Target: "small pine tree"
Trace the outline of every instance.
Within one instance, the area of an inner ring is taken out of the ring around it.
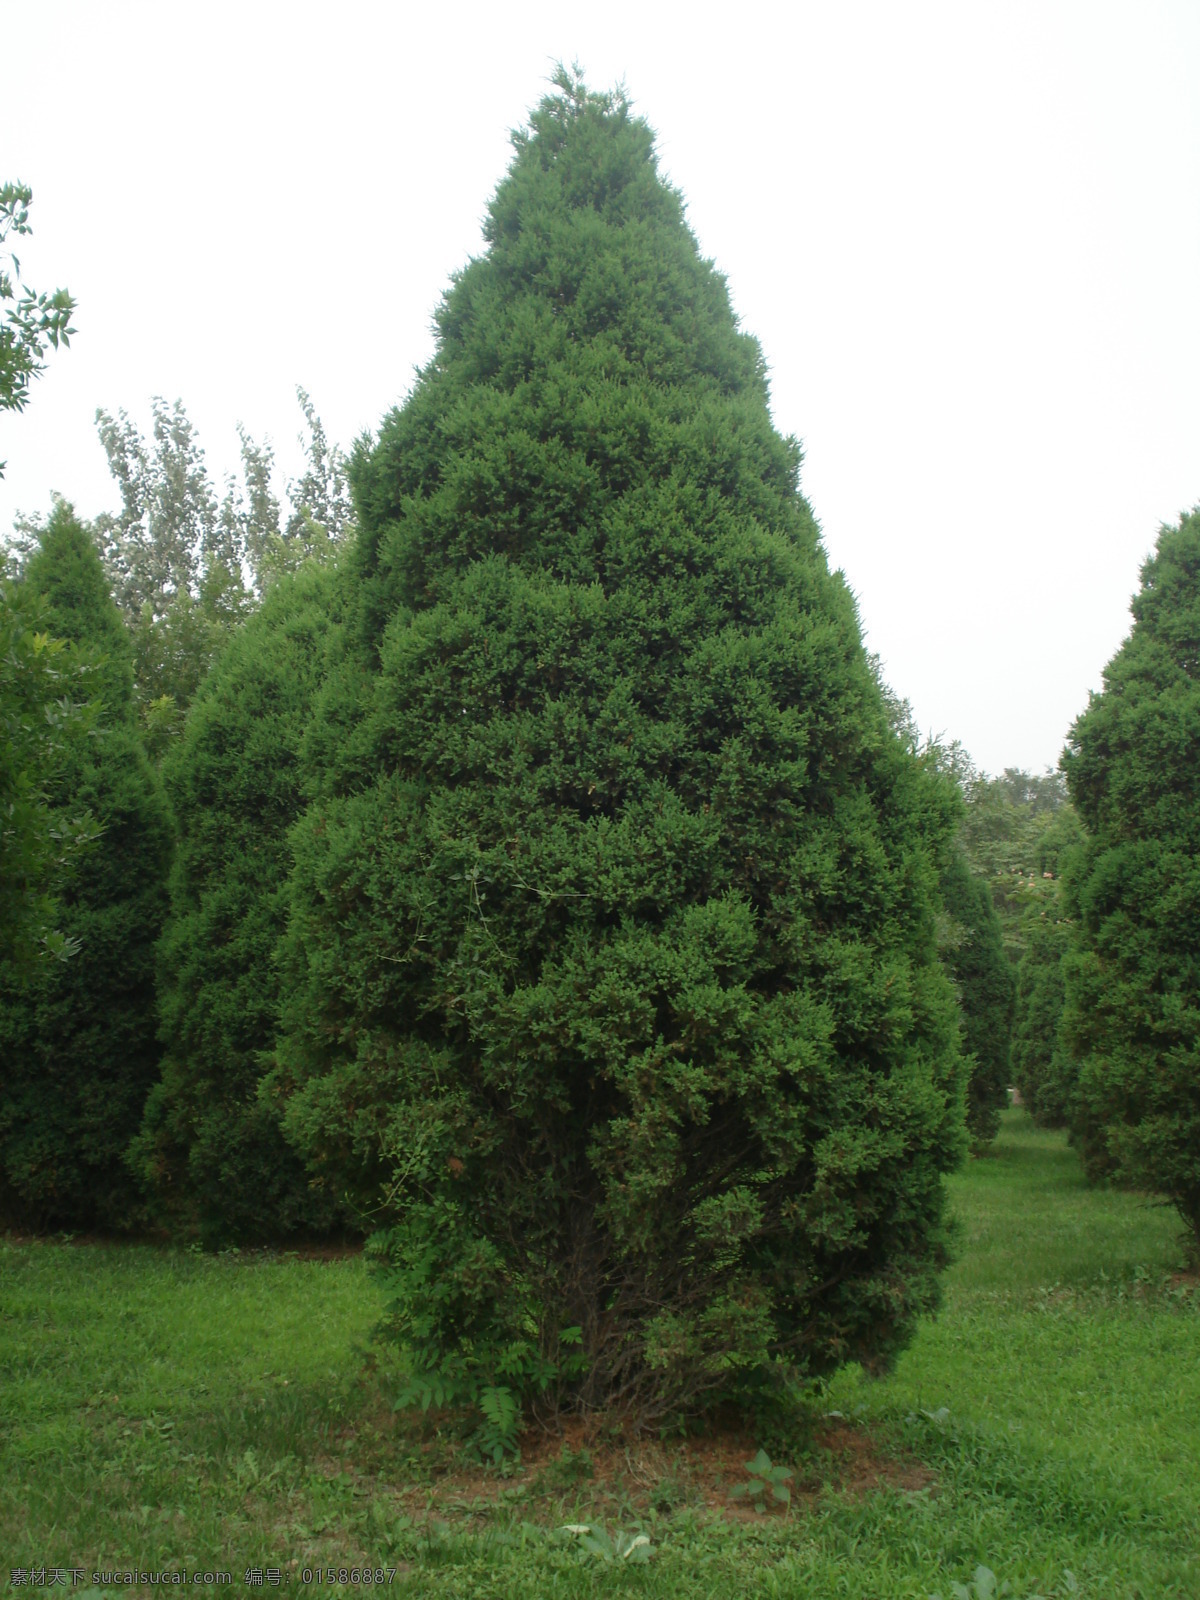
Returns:
[[[264,604],[235,637],[200,688],[181,737],[163,767],[180,837],[170,881],[172,911],[159,948],[159,995],[165,1051],[161,1078],[151,1095],[133,1158],[178,1228],[198,1231],[207,1242],[258,1242],[326,1231],[337,1221],[336,1207],[312,1188],[295,1152],[282,1138],[274,1108],[257,1093],[264,1062],[275,1040],[279,985],[273,956],[283,925],[289,829],[303,807],[298,750],[320,677],[334,600],[335,570],[310,565],[275,582]]]
[[[311,739],[333,763],[296,833],[279,1087],[292,1137],[392,1223],[378,1245],[397,1287],[395,1330],[434,1393],[476,1399],[497,1427],[513,1396],[560,1408],[615,1407],[638,1425],[747,1399],[782,1374],[888,1362],[933,1302],[945,1249],[943,1175],[963,1154],[963,1088],[954,997],[937,955],[937,843],[954,828],[955,806],[892,732],[846,583],[828,570],[814,519],[797,488],[800,448],[772,430],[762,352],[737,326],[722,278],[700,256],[678,196],[656,174],[652,134],[620,97],[597,96],[560,74],[489,209],[486,254],[461,273],[438,312],[438,351],[405,405],[351,468],[359,520],[346,698],[330,697],[322,717],[341,731]]]
[[[1200,798],[1195,757],[1200,733],[1200,514],[1200,507],[1162,531],[1132,604],[1133,630],[1104,672],[1104,687],[1073,726],[1064,760],[1067,782],[1088,837],[1063,874],[1066,901],[1077,946],[1067,962],[1063,1038],[1077,1071],[1073,1122],[1089,1170],[1164,1195],[1176,1206],[1200,1249],[1200,844]]]
[[[53,634],[90,650],[97,659],[91,688],[102,704],[102,721],[90,739],[73,747],[54,781],[49,801],[67,816],[89,809],[104,831],[83,856],[61,900],[60,929],[75,951],[69,960],[42,965],[34,974],[5,967],[0,979],[0,1212],[26,1226],[124,1226],[137,1216],[137,1193],[121,1158],[158,1066],[152,951],[162,925],[172,832],[165,796],[140,742],[134,718],[131,648],[91,537],[62,501],[42,530],[21,581],[44,597]]]

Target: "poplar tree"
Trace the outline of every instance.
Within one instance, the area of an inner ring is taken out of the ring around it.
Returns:
[[[134,641],[135,688],[148,747],[158,760],[181,730],[189,706],[206,673],[279,574],[332,555],[348,530],[349,516],[343,452],[329,443],[309,395],[297,390],[307,427],[305,472],[287,485],[287,521],[272,488],[274,457],[270,444],[256,441],[239,425],[241,473],[226,477],[223,497],[211,480],[197,433],[181,401],[153,400],[151,435],[146,438],[126,413],[97,412],[98,432],[122,500],[121,511],[96,520],[110,582]]]
[[[1143,566],[1130,635],[1104,671],[1104,685],[1072,728],[1063,762],[1068,786],[1088,836],[1063,873],[1065,898],[1076,948],[1067,960],[1062,1035],[1077,1075],[1073,1096],[1075,1130],[1089,1171],[1165,1195],[1175,1205],[1200,1250],[1200,803],[1196,758],[1200,742],[1200,511],[1199,507],[1160,533],[1154,553]]]
[[[158,1057],[154,995],[154,944],[162,925],[172,834],[166,799],[141,743],[135,722],[131,646],[108,590],[96,545],[68,505],[58,503],[23,571],[22,587],[44,597],[47,623],[54,636],[87,651],[93,662],[88,691],[100,707],[99,721],[86,740],[72,742],[47,789],[47,805],[67,819],[89,811],[102,831],[76,861],[75,871],[60,895],[58,925],[71,955],[28,972],[6,964],[0,970],[0,1212],[25,1226],[125,1226],[140,1217],[137,1191],[122,1157],[156,1072]]]
[[[938,958],[936,844],[952,832],[957,806],[892,732],[846,581],[830,571],[799,483],[800,447],[771,427],[764,358],[686,225],[682,200],[657,174],[652,133],[620,95],[596,95],[560,72],[488,209],[485,252],[457,277],[437,312],[438,348],[409,399],[351,465],[359,521],[343,697],[330,693],[309,747],[322,751],[320,791],[296,830],[277,1093],[288,1095],[286,1127],[310,1157],[387,1222],[374,1247],[396,1286],[393,1328],[415,1363],[414,1393],[473,1402],[501,1433],[525,1400],[544,1410],[612,1408],[636,1427],[762,1396],[784,1378],[854,1360],[885,1365],[935,1300],[946,1244],[942,1176],[964,1152],[963,1080],[954,997]]]

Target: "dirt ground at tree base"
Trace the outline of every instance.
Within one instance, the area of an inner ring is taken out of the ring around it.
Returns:
[[[556,1517],[570,1504],[588,1504],[598,1515],[619,1510],[624,1516],[691,1508],[729,1519],[751,1522],[785,1513],[787,1507],[767,1496],[762,1509],[733,1491],[752,1482],[746,1469],[759,1447],[750,1433],[731,1429],[685,1440],[625,1442],[604,1437],[598,1426],[572,1420],[558,1432],[529,1430],[520,1437],[520,1457],[500,1469],[447,1462],[443,1445],[430,1447],[429,1473],[418,1483],[394,1486],[393,1492],[409,1512],[419,1506],[426,1515],[488,1513],[502,1503],[521,1503],[535,1515],[539,1501]],[[827,1491],[860,1497],[886,1489],[915,1494],[936,1488],[936,1475],[918,1461],[888,1453],[867,1429],[844,1420],[829,1420],[817,1427],[810,1447],[800,1462],[779,1461],[794,1470],[789,1484],[791,1508],[811,1506]],[[346,1439],[346,1455],[353,1455],[353,1441]],[[345,1471],[345,1455],[334,1469]]]

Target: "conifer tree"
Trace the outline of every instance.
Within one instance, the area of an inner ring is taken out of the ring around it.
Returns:
[[[965,1049],[970,1063],[967,1096],[967,1123],[974,1142],[981,1146],[994,1139],[999,1129],[1001,1111],[1007,1104],[1011,1070],[1010,1057],[1014,991],[1014,969],[1004,949],[1001,927],[987,881],[972,874],[964,853],[955,849],[942,871],[941,886],[946,910],[955,927],[951,947],[947,953],[947,965],[958,989]]]
[[[617,1409],[635,1425],[757,1395],[781,1374],[887,1362],[933,1302],[945,1245],[942,1175],[963,1152],[963,1087],[954,998],[937,956],[935,843],[953,830],[956,807],[892,732],[845,581],[828,570],[815,522],[797,487],[800,448],[772,429],[762,350],[736,323],[722,277],[700,256],[677,194],[657,176],[651,132],[620,96],[598,96],[566,74],[539,108],[488,211],[486,252],[459,275],[438,310],[438,350],[409,399],[351,465],[360,528],[352,556],[357,608],[349,626],[345,701],[331,694],[310,743],[328,763],[319,794],[296,829],[278,1092],[290,1095],[285,1125],[310,1157],[391,1223],[377,1243],[397,1287],[394,1327],[434,1395],[475,1399],[496,1429],[512,1424],[516,1405]]]
[[[199,1231],[207,1241],[260,1241],[329,1229],[337,1209],[311,1187],[296,1153],[282,1138],[275,1109],[258,1095],[264,1054],[273,1048],[279,989],[273,955],[283,926],[289,828],[302,808],[298,749],[319,681],[333,605],[334,569],[311,565],[277,581],[262,607],[234,638],[201,687],[178,744],[164,764],[163,775],[180,835],[171,876],[171,912],[159,949],[159,994],[165,1054],[161,1080],[151,1095],[134,1159],[177,1228]]]
[[[134,720],[131,648],[91,538],[66,504],[60,502],[40,534],[21,581],[30,592],[44,595],[52,633],[94,654],[91,691],[101,703],[101,720],[89,739],[73,745],[53,780],[47,800],[67,817],[90,810],[103,832],[82,856],[61,900],[60,928],[74,952],[68,960],[44,964],[33,974],[8,966],[0,974],[0,1213],[31,1226],[121,1226],[133,1220],[138,1196],[122,1157],[158,1065],[152,951],[162,924],[171,841],[170,817],[162,789],[141,744]]]
[[[968,1062],[967,1125],[976,1147],[991,1141],[998,1131],[1000,1110],[1007,1104],[1014,977],[992,891],[996,880],[989,861],[982,869],[973,848],[973,813],[982,790],[1000,786],[979,773],[958,741],[948,745],[923,740],[912,707],[886,683],[879,656],[869,657],[894,732],[934,779],[945,784],[959,800],[959,824],[952,837],[940,830],[928,842],[940,862],[939,885],[946,916],[942,917],[940,943],[943,961],[958,993],[961,1035]]]
[[[1061,914],[1056,898],[1027,909],[1023,930],[1025,949],[1018,970],[1012,1052],[1013,1078],[1026,1108],[1041,1126],[1067,1127],[1070,1117],[1071,1071],[1058,1037],[1065,996],[1064,959],[1070,948],[1070,925]]]
[[[1088,1170],[1165,1195],[1177,1207],[1200,1250],[1200,841],[1200,800],[1196,759],[1200,730],[1200,513],[1200,507],[1160,533],[1154,553],[1143,566],[1131,633],[1104,672],[1104,685],[1072,728],[1063,762],[1069,789],[1088,836],[1063,876],[1076,947],[1067,962],[1062,1036],[1075,1066],[1074,1125]]]
[[[96,823],[85,810],[66,811],[52,802],[49,791],[73,744],[86,738],[97,709],[87,699],[90,666],[69,643],[48,633],[45,602],[0,568],[0,962],[10,963],[15,971],[47,958],[62,959],[70,949],[57,923],[56,895],[79,855],[96,839]]]

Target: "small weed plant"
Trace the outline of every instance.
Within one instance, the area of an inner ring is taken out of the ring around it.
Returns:
[[[976,1568],[972,1579],[967,1583],[952,1582],[946,1600],[1044,1600],[1043,1595],[1028,1593],[1020,1596],[1008,1580],[998,1581],[994,1571],[981,1563]],[[1069,1596],[1078,1593],[1079,1586],[1073,1572],[1065,1570],[1063,1574],[1062,1593]],[[940,1591],[930,1595],[930,1600],[944,1600]]]
[[[765,1451],[760,1448],[753,1459],[744,1463],[749,1482],[735,1486],[730,1492],[731,1497],[749,1499],[759,1513],[766,1513],[770,1500],[789,1508],[791,1501],[791,1492],[787,1485],[794,1475],[791,1470],[773,1464]]]
[[[595,1559],[606,1563],[627,1562],[631,1564],[643,1564],[648,1562],[653,1552],[653,1547],[648,1535],[642,1532],[633,1533],[617,1528],[610,1533],[602,1524],[567,1524],[563,1531],[577,1539],[579,1550]]]
[[[540,1476],[540,1485],[549,1492],[570,1490],[593,1479],[595,1475],[595,1463],[589,1450],[584,1448],[574,1451],[565,1445],[558,1457],[546,1464]]]

